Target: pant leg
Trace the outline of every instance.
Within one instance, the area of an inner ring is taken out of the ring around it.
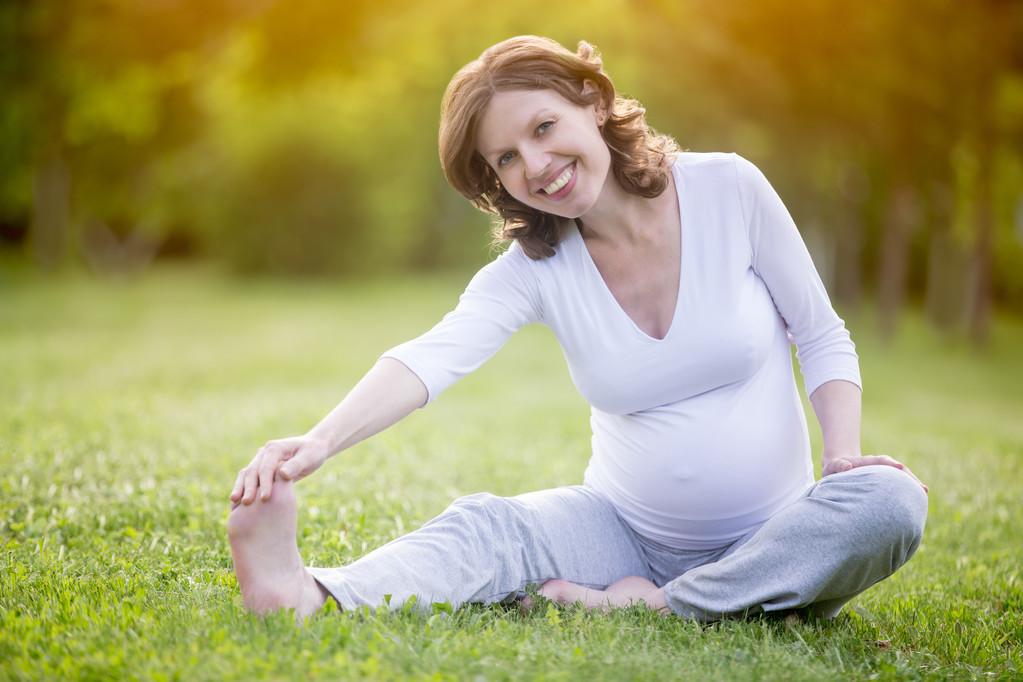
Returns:
[[[342,568],[308,568],[311,574],[332,595],[344,610],[363,605],[374,607],[385,604],[385,595],[390,594],[389,608],[396,609],[414,594],[423,609],[433,602],[448,602],[455,608],[466,602],[497,602],[520,593],[527,585],[558,577],[599,590],[628,575],[648,576],[648,568],[633,531],[621,520],[612,505],[603,496],[586,486],[567,486],[509,497],[480,493],[458,498],[442,513],[417,530],[385,544],[356,561]]]
[[[664,586],[668,607],[677,614],[705,621],[756,613],[806,607],[824,617],[835,617],[844,603],[873,584],[891,575],[913,555],[922,537],[927,511],[927,496],[917,482],[899,469],[879,465],[859,468],[827,476],[810,488],[807,494],[772,517],[742,545],[719,560],[688,571]]]

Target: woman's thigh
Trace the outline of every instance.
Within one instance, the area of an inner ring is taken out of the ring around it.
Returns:
[[[611,504],[600,494],[585,486],[567,486],[507,497],[478,493],[456,499],[446,510],[415,531],[391,541],[349,565],[338,568],[310,568],[310,572],[333,595],[344,609],[364,604],[376,606],[387,602],[394,608],[415,593],[420,602],[445,601],[457,606],[465,602],[497,602],[523,593],[525,586],[557,577],[599,589],[629,575],[650,577],[647,563],[633,531],[620,518]]]

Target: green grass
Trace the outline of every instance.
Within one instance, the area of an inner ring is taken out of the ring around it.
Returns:
[[[864,448],[903,459],[931,487],[929,527],[919,553],[897,575],[856,598],[836,621],[795,624],[763,620],[703,626],[634,609],[606,615],[550,606],[524,616],[511,608],[470,606],[450,614],[322,612],[302,630],[281,613],[262,621],[242,610],[226,538],[227,498],[236,472],[265,440],[303,432],[333,407],[383,350],[424,330],[453,305],[467,278],[443,277],[376,284],[231,280],[205,269],[162,269],[139,281],[105,282],[79,277],[0,275],[0,679],[56,678],[185,680],[346,678],[765,679],[1023,678],[1023,593],[1020,586],[1023,474],[1023,323],[1000,318],[990,350],[981,355],[935,338],[911,315],[897,343],[887,349],[874,340],[868,318],[847,320],[859,348],[865,383]],[[580,481],[589,443],[587,407],[571,386],[557,342],[547,330],[535,326],[521,331],[487,366],[399,425],[338,456],[300,486],[300,550],[311,565],[340,565],[433,517],[456,496],[484,490],[507,495]]]

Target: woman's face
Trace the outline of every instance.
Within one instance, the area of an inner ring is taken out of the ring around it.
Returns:
[[[494,171],[511,196],[531,208],[568,218],[576,218],[585,214],[596,202],[608,179],[611,160],[610,152],[597,127],[602,120],[593,105],[578,106],[564,98],[553,89],[503,91],[495,94],[484,111],[478,126],[477,150]]]

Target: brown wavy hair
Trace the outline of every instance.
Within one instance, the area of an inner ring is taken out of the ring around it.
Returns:
[[[662,194],[670,178],[670,168],[666,161],[668,155],[678,152],[680,148],[672,137],[658,133],[646,124],[646,109],[636,100],[617,95],[611,79],[604,71],[600,55],[596,48],[585,41],[580,41],[575,54],[550,38],[527,35],[509,38],[486,49],[479,58],[462,67],[448,84],[442,101],[439,140],[440,161],[447,181],[477,208],[496,217],[493,228],[494,243],[517,240],[526,254],[536,260],[553,255],[560,238],[560,225],[563,218],[531,208],[514,199],[500,183],[496,173],[476,151],[478,121],[494,93],[499,91],[551,89],[578,106],[590,105],[609,111],[609,116],[601,128],[601,134],[610,151],[612,172],[626,192],[650,198]],[[586,80],[596,84],[598,91],[585,98],[581,93]]]

